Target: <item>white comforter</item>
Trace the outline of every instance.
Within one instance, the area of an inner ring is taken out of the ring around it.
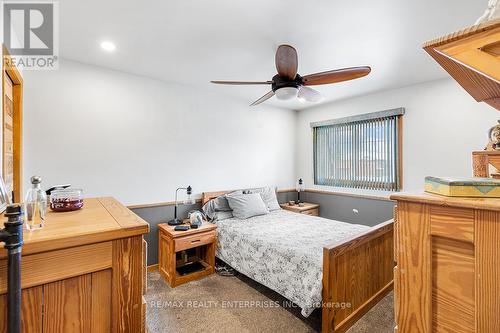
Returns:
[[[295,213],[284,210],[278,210],[265,215],[242,220],[235,218],[217,221],[218,246],[216,256],[238,271],[282,295],[302,308],[302,315],[306,317],[310,315],[313,310],[321,305],[322,297],[322,269],[323,247],[347,239],[368,229],[369,227]]]

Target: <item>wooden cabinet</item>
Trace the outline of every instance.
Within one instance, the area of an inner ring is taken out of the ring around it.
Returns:
[[[211,274],[215,272],[216,229],[216,225],[205,221],[199,228],[182,231],[175,231],[173,226],[166,224],[158,224],[159,236],[159,272],[171,287],[175,287]],[[192,265],[194,263],[200,263],[201,265],[199,270],[183,275],[179,273],[178,268],[182,266]]]
[[[497,19],[456,32],[429,42],[424,45],[424,49],[478,102],[484,101],[498,110],[500,110],[500,19]]]
[[[304,203],[304,205],[302,206],[295,205],[283,204],[280,205],[283,209],[291,211],[297,213],[309,215],[314,216],[319,216],[319,207],[321,207],[317,204],[309,203]]]
[[[149,229],[148,224],[112,198],[86,199],[83,209],[74,212],[62,213],[50,212],[47,217],[45,227],[40,230],[24,233],[25,244],[23,248],[21,281],[22,287],[22,331],[31,333],[44,332],[144,332],[144,319],[143,292],[145,265],[142,234],[147,233]],[[0,253],[0,332],[6,332],[6,318],[7,266],[6,251],[2,249]]]
[[[500,332],[500,322],[498,318],[500,310],[500,199],[451,198],[428,194],[415,195],[405,194],[395,194],[391,198],[397,201],[395,220],[395,258],[397,265],[394,270],[395,292],[395,316],[396,332]]]

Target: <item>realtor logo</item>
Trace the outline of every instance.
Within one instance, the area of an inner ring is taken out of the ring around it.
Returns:
[[[3,41],[10,54],[10,57],[4,57],[4,65],[9,66],[15,66],[24,70],[41,69],[57,69],[58,49],[58,2],[2,2],[3,34]]]

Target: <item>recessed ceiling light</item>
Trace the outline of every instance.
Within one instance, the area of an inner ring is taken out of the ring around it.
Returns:
[[[111,52],[115,50],[116,48],[115,44],[109,41],[102,41],[100,45],[102,49],[104,49],[106,51]]]

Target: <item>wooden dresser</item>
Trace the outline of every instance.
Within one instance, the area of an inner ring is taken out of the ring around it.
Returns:
[[[48,212],[44,229],[31,232],[25,231],[22,258],[22,331],[31,333],[44,332],[144,332],[145,304],[143,298],[145,282],[145,244],[142,235],[149,231],[149,225],[113,198],[95,198],[85,200],[83,209],[74,212],[60,213]],[[0,332],[6,332],[6,303],[7,269],[6,251],[0,248]]]
[[[395,258],[397,265],[394,271],[396,332],[480,332],[487,333],[500,332],[500,199],[451,198],[428,194],[396,194],[390,198],[397,201],[395,220]]]

